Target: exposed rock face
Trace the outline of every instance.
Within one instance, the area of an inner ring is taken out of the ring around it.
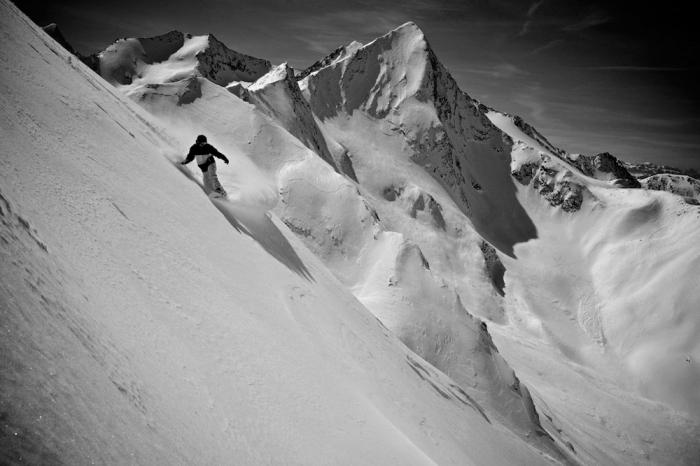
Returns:
[[[332,56],[327,60],[330,64],[308,75],[305,84],[312,111],[321,122],[343,114],[352,115],[358,111],[373,119],[382,120],[392,132],[404,138],[410,150],[405,151],[412,161],[422,167],[446,189],[464,213],[469,216],[481,235],[505,253],[513,255],[513,244],[536,237],[536,229],[517,199],[509,168],[512,142],[486,118],[486,108],[460,90],[456,82],[436,57],[422,31],[414,23],[408,23],[375,40],[346,57],[333,61]],[[495,230],[493,225],[507,222],[513,228]]]
[[[513,118],[514,125],[521,130],[527,135],[531,137],[540,144],[544,147],[549,150],[553,153],[559,156],[563,156],[565,152],[562,149],[558,148],[549,142],[546,137],[539,133],[536,129],[526,122],[519,116],[515,115]]]
[[[553,169],[541,165],[535,176],[532,185],[541,195],[547,199],[552,206],[561,206],[564,211],[571,212],[578,210],[582,204],[583,198],[583,187],[580,185],[566,179],[570,176],[570,173],[564,173],[563,177],[557,176],[561,174]]]
[[[536,163],[524,163],[511,172],[511,175],[523,185],[529,185],[531,181],[539,169],[540,165]]]
[[[131,39],[121,39],[117,41],[102,52],[98,54],[100,74],[104,79],[113,84],[127,85],[132,83],[133,79],[138,76],[143,67],[150,62],[139,40],[133,38]]]
[[[351,154],[345,149],[340,156],[338,163],[338,167],[340,171],[354,181],[358,183],[358,179],[354,169]]]
[[[262,77],[247,89],[240,85],[228,86],[229,90],[245,100],[255,105],[258,109],[278,122],[307,147],[316,153],[337,171],[340,160],[336,162],[333,158],[325,140],[314,119],[310,106],[303,96],[297,82],[294,78],[293,70],[286,63],[277,67]],[[350,173],[355,174],[350,169]]]
[[[490,279],[495,289],[501,296],[505,296],[505,284],[504,277],[506,269],[502,263],[495,248],[483,240],[480,244],[480,248],[484,257],[485,263],[485,270],[486,274]]]
[[[440,204],[433,196],[426,192],[415,187],[408,189],[404,186],[389,186],[383,189],[382,195],[385,199],[392,202],[397,201],[401,201],[406,207],[406,212],[412,217],[430,225],[439,230],[446,231],[446,222],[442,212],[443,208]]]
[[[199,62],[198,68],[202,76],[219,85],[225,85],[233,81],[255,81],[270,71],[272,64],[267,60],[260,59],[234,51],[228,48],[211,34],[209,36],[209,46],[204,50],[199,52],[196,56]]]
[[[411,208],[410,215],[416,219],[419,211],[429,214],[435,227],[444,231],[446,228],[446,224],[442,212],[442,208],[438,202],[430,195],[426,193],[421,193],[416,199]]]
[[[591,195],[588,189],[577,181],[570,170],[566,166],[550,155],[540,153],[539,159],[535,161],[530,161],[514,166],[511,173],[514,178],[524,185],[529,185],[541,195],[554,207],[558,207],[567,212],[574,212],[579,210],[584,200],[584,195]]]
[[[586,175],[599,179],[607,181],[612,181],[617,185],[621,187],[634,188],[640,188],[639,182],[634,178],[620,161],[610,153],[604,152],[594,156],[580,155],[567,155],[566,160],[570,163],[578,168]]]
[[[190,58],[193,66],[189,77],[196,75],[203,77],[219,85],[224,85],[234,81],[254,81],[268,72],[272,66],[269,61],[245,55],[229,49],[212,35],[199,38],[177,31],[171,31],[165,34],[149,38],[140,38],[120,39],[98,54],[95,59],[85,60],[88,65],[95,69],[107,80],[115,84],[126,85],[130,84],[137,78],[141,77],[144,70],[148,65],[164,62],[177,53],[181,54],[174,60],[181,62]],[[183,47],[189,41],[198,39],[202,45],[199,50],[183,51]]]
[[[682,169],[665,165],[658,165],[646,162],[644,163],[633,163],[623,162],[626,169],[634,176],[639,179],[659,174],[666,174],[683,175],[688,176],[697,180],[700,180],[700,172],[695,169]]]
[[[641,180],[641,186],[646,189],[670,192],[683,197],[690,204],[700,205],[700,181],[685,175],[663,174],[657,174]]]
[[[56,23],[51,23],[41,28],[45,31],[45,32],[63,47],[68,51],[73,54],[77,54],[74,48],[70,45],[61,32]]]
[[[302,80],[311,74],[325,67],[330,65],[334,62],[343,59],[356,51],[363,46],[358,42],[354,41],[346,46],[339,47],[321,60],[317,61],[307,68],[295,75],[295,80]]]
[[[184,45],[185,36],[182,32],[173,30],[165,34],[149,38],[139,38],[138,40],[143,49],[147,63],[158,63],[166,60]]]

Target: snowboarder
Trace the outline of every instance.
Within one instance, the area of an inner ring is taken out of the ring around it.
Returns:
[[[219,181],[216,172],[216,165],[214,157],[221,159],[228,165],[229,161],[228,158],[211,145],[207,143],[207,138],[203,134],[196,137],[196,143],[191,147],[187,156],[184,161],[180,162],[184,166],[196,158],[197,164],[203,173],[203,180],[205,192],[209,194],[215,193],[222,196],[227,195]]]

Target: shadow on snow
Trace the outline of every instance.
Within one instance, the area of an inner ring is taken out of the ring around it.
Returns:
[[[246,206],[237,204],[225,199],[210,198],[212,203],[238,232],[246,234],[256,241],[264,250],[295,273],[310,281],[315,280],[303,262],[287,239],[271,219],[268,213],[253,206]],[[174,162],[178,170],[204,190],[202,185],[187,168],[178,163]]]

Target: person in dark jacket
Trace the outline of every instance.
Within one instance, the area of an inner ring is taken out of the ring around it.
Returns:
[[[216,164],[214,158],[222,159],[227,165],[229,162],[228,158],[211,145],[207,143],[207,138],[203,134],[196,137],[196,143],[191,147],[187,156],[181,164],[186,165],[196,158],[197,164],[203,173],[203,177],[204,189],[207,194],[216,193],[225,197],[226,193],[219,181],[216,172]]]

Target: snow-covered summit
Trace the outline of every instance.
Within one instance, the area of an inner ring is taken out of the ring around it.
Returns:
[[[364,45],[359,42],[353,41],[349,44],[344,46],[340,46],[325,57],[323,59],[319,60],[295,75],[297,80],[302,80],[309,75],[322,68],[330,65],[349,56]]]
[[[483,236],[502,251],[512,255],[513,244],[533,238],[536,234],[534,226],[515,199],[509,166],[510,143],[504,135],[486,116],[485,108],[461,90],[446,68],[441,64],[419,27],[412,23],[407,23],[360,48],[345,58],[335,61],[309,75],[302,87],[317,118],[332,127],[347,118],[357,123],[361,116],[380,121],[384,131],[394,136],[397,142],[408,147],[396,153],[396,157],[407,159],[420,166],[446,189]],[[340,143],[347,148],[355,143],[349,141]],[[394,156],[385,152],[382,157],[389,159]],[[500,227],[510,222],[509,229]]]
[[[115,84],[131,84],[136,80],[148,79],[148,74],[153,72],[160,73],[155,79],[160,81],[167,80],[173,81],[181,78],[185,70],[191,75],[196,74],[222,86],[233,81],[254,81],[269,71],[271,67],[270,62],[243,54],[230,49],[212,35],[194,36],[177,31],[172,31],[165,34],[149,38],[120,39],[99,54],[99,72],[108,81]],[[161,76],[165,68],[176,68],[180,73],[170,77]]]
[[[283,63],[270,71],[248,86],[234,84],[227,87],[231,92],[243,99],[255,105],[260,111],[274,119],[306,146],[317,154],[337,171],[339,166],[328,148],[327,143],[316,123],[309,104],[304,98],[293,71],[287,64]]]

